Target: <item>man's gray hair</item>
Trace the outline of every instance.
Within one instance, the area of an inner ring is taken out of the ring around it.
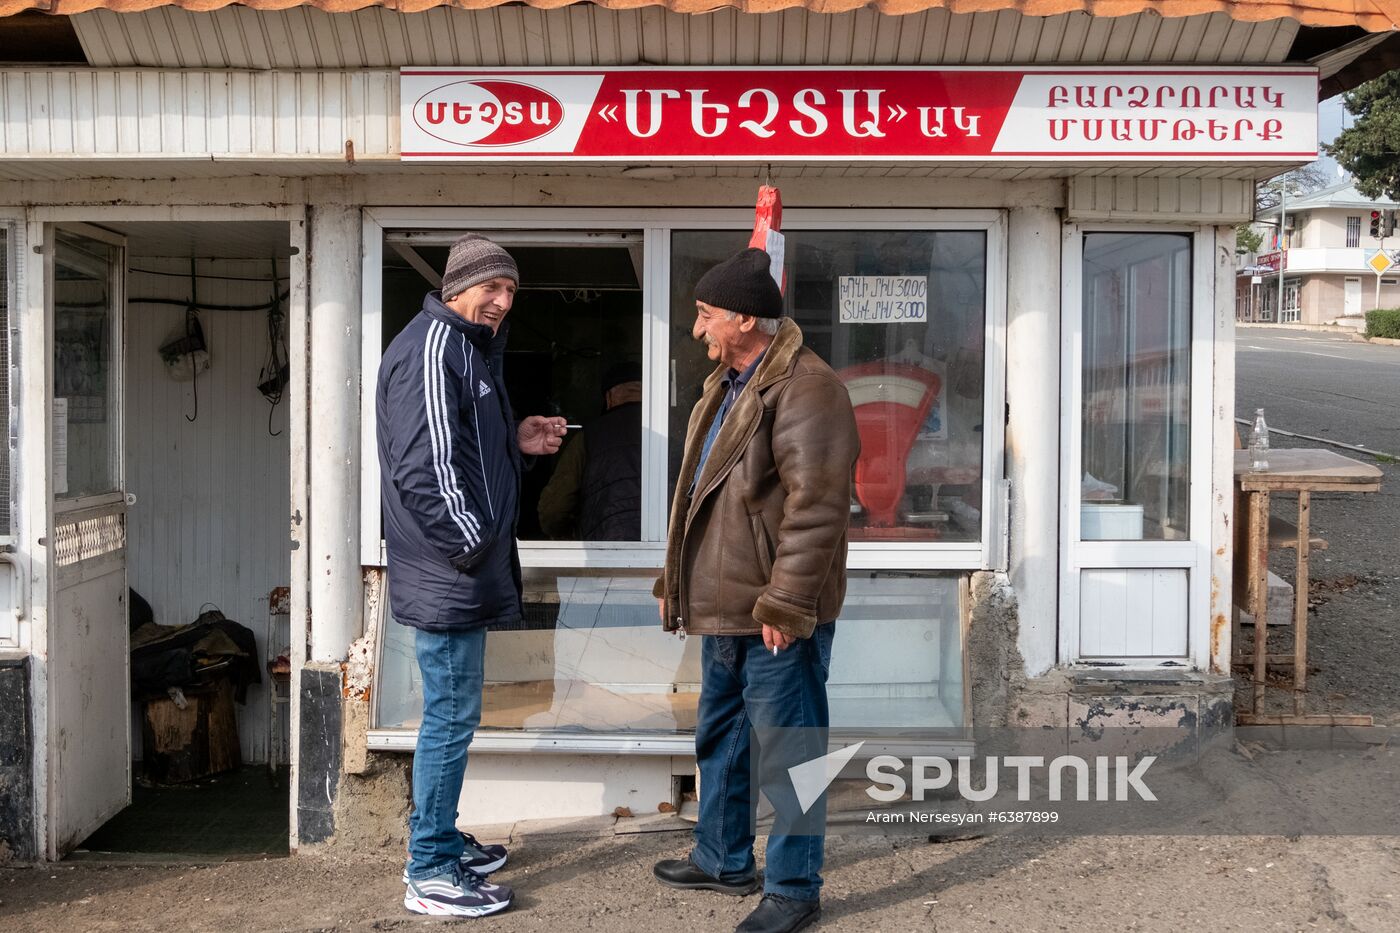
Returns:
[[[770,336],[776,335],[781,325],[781,318],[773,318],[755,317],[757,328],[760,333]],[[727,320],[732,320],[738,316],[737,312],[725,310],[724,313]]]

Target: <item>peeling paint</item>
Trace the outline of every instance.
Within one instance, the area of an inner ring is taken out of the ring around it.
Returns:
[[[385,580],[383,568],[367,567],[362,570],[365,603],[364,618],[366,622],[365,634],[351,643],[348,649],[346,662],[343,666],[343,697],[367,702],[371,695],[378,625],[374,623],[379,617],[385,590]]]

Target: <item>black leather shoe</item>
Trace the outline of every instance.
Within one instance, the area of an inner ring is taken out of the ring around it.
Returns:
[[[821,912],[819,901],[800,901],[774,894],[765,894],[758,906],[736,929],[736,933],[792,933],[804,929],[818,920]]]
[[[756,875],[746,879],[731,882],[723,881],[702,871],[688,859],[666,859],[656,863],[654,867],[654,876],[663,884],[677,889],[710,890],[729,895],[744,896],[752,893],[758,889],[761,883]]]

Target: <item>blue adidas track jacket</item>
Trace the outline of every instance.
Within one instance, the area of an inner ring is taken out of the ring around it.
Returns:
[[[443,305],[438,291],[427,294],[422,311],[395,337],[381,360],[376,397],[378,453],[392,615],[399,623],[434,631],[512,622],[521,617],[521,574],[515,539],[522,460],[502,375],[506,327],[494,338],[489,327],[465,321]]]

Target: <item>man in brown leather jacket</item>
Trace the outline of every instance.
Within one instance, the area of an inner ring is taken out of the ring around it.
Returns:
[[[655,877],[668,886],[744,895],[759,888],[753,852],[753,818],[758,792],[750,778],[750,728],[760,731],[759,785],[781,815],[797,806],[787,768],[823,754],[829,718],[825,687],[836,620],[844,597],[849,509],[859,441],[848,392],[830,367],[803,343],[798,325],[782,316],[783,300],[764,251],[749,248],[710,270],[696,286],[697,317],[692,332],[718,364],[692,413],[670,518],[665,569],[655,588],[665,629],[704,636],[696,750],[700,773],[700,814],[689,858],[658,862]],[[825,798],[803,811],[805,832],[769,836],[762,902],[737,929],[742,933],[787,933],[807,926],[819,917]]]

